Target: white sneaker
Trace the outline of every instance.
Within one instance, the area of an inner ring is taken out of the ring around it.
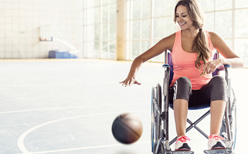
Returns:
[[[182,136],[178,138],[175,144],[175,151],[190,151],[191,149],[188,144],[188,142],[191,140],[186,136]]]
[[[224,138],[218,135],[211,135],[209,136],[208,145],[208,149],[211,150],[222,149],[226,149],[226,146],[224,142],[223,143]]]

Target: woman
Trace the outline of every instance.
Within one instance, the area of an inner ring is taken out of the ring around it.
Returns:
[[[224,112],[226,103],[225,100],[225,82],[223,78],[219,76],[212,77],[212,73],[219,67],[224,64],[229,64],[234,68],[243,67],[243,63],[240,58],[236,55],[232,49],[227,46],[222,38],[217,34],[213,32],[208,32],[203,30],[204,23],[203,14],[197,1],[198,0],[180,0],[175,7],[174,21],[179,24],[181,30],[161,40],[154,46],[147,51],[137,57],[133,62],[129,73],[126,79],[120,83],[125,86],[133,84],[141,84],[135,79],[135,75],[142,63],[162,53],[166,50],[170,50],[174,67],[174,76],[169,91],[170,100],[173,101],[173,105],[175,118],[177,136],[177,140],[175,144],[175,151],[190,151],[191,149],[189,145],[189,138],[185,136],[186,122],[188,107],[192,107],[193,108],[210,106],[211,117],[210,128],[210,134],[208,144],[208,149],[225,149],[226,147],[219,134],[220,132],[221,122]],[[226,58],[213,60],[213,52],[214,48],[218,50],[221,55]]]

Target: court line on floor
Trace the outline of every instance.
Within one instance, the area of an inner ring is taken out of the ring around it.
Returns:
[[[44,126],[54,123],[66,120],[74,119],[79,118],[93,116],[95,116],[107,114],[116,114],[120,112],[104,112],[106,113],[101,113],[93,114],[83,115],[71,117],[64,118],[51,121],[38,125],[29,129],[19,136],[18,141],[17,139],[17,144],[20,150],[23,154],[34,154],[37,152],[31,152],[27,150],[24,144],[24,139],[25,141],[26,136],[35,130]],[[133,111],[128,111],[131,112],[148,112],[151,110],[135,110]]]

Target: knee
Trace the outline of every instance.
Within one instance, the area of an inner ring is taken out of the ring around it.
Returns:
[[[179,99],[183,99],[187,101],[189,101],[189,96],[191,92],[192,87],[191,82],[187,77],[180,77],[178,80],[177,78],[176,85],[174,88],[175,93],[174,94],[173,100]]]
[[[226,87],[226,83],[224,78],[220,76],[214,76],[211,80],[211,85],[212,89],[211,94],[211,101],[220,100],[225,100],[226,90],[225,91]]]
[[[190,89],[192,88],[191,80],[190,82],[189,78],[185,77],[181,77],[177,80],[177,84],[183,86],[184,87],[186,87]]]
[[[221,76],[214,76],[211,81],[212,81],[212,85],[225,86],[226,83],[224,78]]]

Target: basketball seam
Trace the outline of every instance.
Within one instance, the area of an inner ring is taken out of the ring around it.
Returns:
[[[125,126],[127,128],[132,132],[138,137],[139,137],[141,136],[132,129],[126,125],[121,121],[120,120],[121,125]]]

